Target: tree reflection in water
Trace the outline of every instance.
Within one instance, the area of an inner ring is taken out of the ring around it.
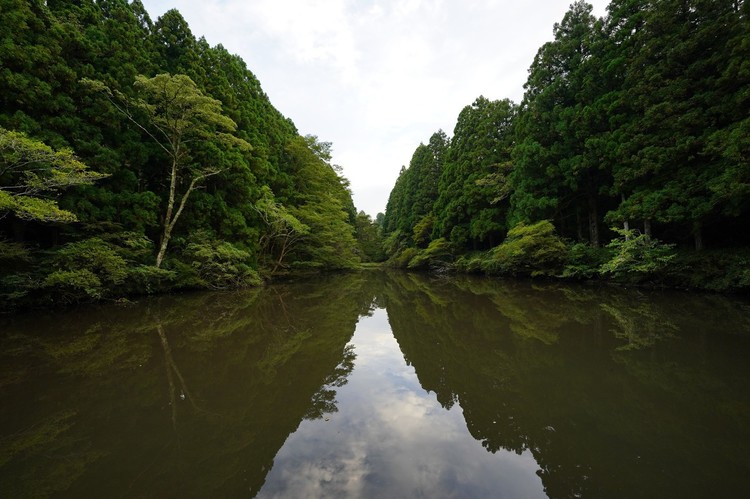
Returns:
[[[699,497],[734,494],[741,490],[742,477],[750,470],[746,459],[750,438],[744,417],[750,416],[750,373],[744,357],[749,351],[750,311],[745,301],[674,293],[647,293],[629,290],[584,288],[465,278],[436,280],[414,275],[394,274],[386,292],[389,322],[407,361],[414,365],[423,389],[434,392],[445,408],[460,404],[470,432],[489,452],[531,450],[541,469],[546,494],[552,497]]]
[[[748,472],[750,400],[750,309],[745,301],[721,297],[509,282],[465,277],[436,279],[414,274],[372,272],[278,285],[255,290],[144,299],[140,303],[77,309],[68,313],[7,318],[0,329],[0,496],[9,497],[130,495],[135,496],[250,496],[261,490],[284,442],[307,420],[326,419],[341,408],[341,395],[370,353],[351,342],[357,322],[382,306],[406,363],[413,367],[421,389],[434,393],[441,406],[464,419],[474,446],[478,440],[491,456],[501,450],[534,455],[546,494],[552,497],[735,496]]]
[[[369,313],[373,295],[361,289],[362,279],[334,279],[230,293],[199,294],[151,299],[132,305],[79,309],[63,314],[17,318],[3,326],[1,345],[0,425],[3,451],[0,455],[0,490],[5,498],[53,495],[94,496],[115,490],[128,495],[235,495],[259,490],[280,446],[305,417],[320,417],[335,409],[335,387],[343,386],[356,358],[348,344],[359,316]]]

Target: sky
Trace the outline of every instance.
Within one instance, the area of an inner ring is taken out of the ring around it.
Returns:
[[[204,36],[211,46],[222,44],[229,52],[240,55],[259,80],[274,107],[293,121],[302,135],[312,134],[334,146],[332,163],[342,167],[344,176],[350,180],[355,206],[373,217],[384,211],[388,197],[402,166],[407,166],[416,147],[441,128],[451,137],[459,112],[481,95],[491,100],[507,98],[520,103],[529,68],[538,49],[553,38],[553,24],[561,21],[572,0],[183,0],[142,0],[153,21],[172,7],[180,11],[196,37]],[[604,16],[608,0],[590,0],[596,16]]]

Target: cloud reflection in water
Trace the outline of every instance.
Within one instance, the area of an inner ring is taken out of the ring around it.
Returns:
[[[376,310],[373,316],[361,319],[352,341],[357,355],[354,369],[347,384],[337,391],[338,412],[313,421],[303,420],[295,433],[291,434],[276,456],[274,464],[258,497],[545,497],[541,480],[535,473],[539,468],[529,450],[520,455],[502,450],[494,454],[488,453],[468,432],[461,408],[457,403],[449,410],[442,409],[434,393],[427,393],[421,388],[413,367],[407,365],[389,326],[385,310]]]

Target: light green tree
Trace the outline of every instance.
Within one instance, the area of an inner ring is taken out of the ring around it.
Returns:
[[[194,161],[193,154],[201,141],[209,141],[225,147],[237,147],[247,152],[252,149],[249,143],[232,135],[237,128],[235,122],[222,114],[222,102],[203,94],[190,77],[183,75],[160,74],[152,78],[138,76],[134,84],[138,97],[130,100],[98,81],[82,80],[92,90],[103,92],[116,108],[144,132],[162,149],[169,159],[169,188],[162,225],[162,233],[155,264],[157,268],[161,266],[174,228],[192,192],[207,178],[221,173],[222,169],[214,165]]]
[[[260,245],[264,255],[269,255],[273,260],[272,273],[285,266],[285,259],[305,237],[310,232],[310,228],[299,220],[287,210],[285,206],[276,201],[271,190],[268,186],[263,186],[261,198],[255,203],[254,208],[267,228],[260,238]]]
[[[62,189],[77,185],[90,184],[97,180],[107,177],[107,175],[91,171],[68,149],[55,150],[40,141],[30,138],[25,134],[0,128],[0,218],[11,213],[22,219],[49,222],[71,222],[76,220],[76,216],[72,212],[61,209],[53,197]]]

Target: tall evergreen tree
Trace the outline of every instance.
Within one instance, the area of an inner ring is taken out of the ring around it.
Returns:
[[[506,175],[509,167],[513,136],[512,125],[516,111],[515,105],[509,100],[492,101],[480,96],[471,106],[466,106],[459,115],[439,185],[439,196],[434,206],[435,220],[432,239],[447,238],[460,247],[490,247],[499,242],[504,234],[507,206],[500,198],[497,183],[486,182],[487,176]]]
[[[581,233],[581,211],[587,215],[588,238],[592,245],[599,246],[599,192],[605,185],[599,171],[600,163],[593,142],[587,146],[589,135],[599,119],[592,107],[600,90],[596,81],[600,62],[594,55],[597,33],[591,5],[578,0],[570,6],[561,23],[554,25],[554,41],[546,43],[538,52],[530,69],[517,127],[517,146],[514,151],[513,192],[511,222],[555,219],[560,230],[571,235]]]

